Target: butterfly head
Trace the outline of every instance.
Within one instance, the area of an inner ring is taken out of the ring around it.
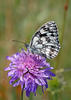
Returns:
[[[25,46],[28,50],[29,47],[29,44],[26,44],[25,42]]]

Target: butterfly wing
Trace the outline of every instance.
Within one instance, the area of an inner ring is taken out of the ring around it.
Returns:
[[[46,23],[39,28],[36,32],[32,38],[31,43],[30,41],[29,47],[32,53],[38,54],[45,57],[49,59],[56,57],[58,53],[60,48],[60,44],[58,38],[58,30],[56,25],[54,21],[49,21],[51,22]]]

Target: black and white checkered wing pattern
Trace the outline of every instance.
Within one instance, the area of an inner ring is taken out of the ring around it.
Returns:
[[[49,59],[51,59],[57,56],[58,53],[60,48],[60,44],[58,38],[58,30],[56,25],[54,21],[49,21],[51,22],[46,23],[39,28],[32,38],[32,39],[29,45],[29,49],[30,49],[32,53],[35,53],[40,55]]]

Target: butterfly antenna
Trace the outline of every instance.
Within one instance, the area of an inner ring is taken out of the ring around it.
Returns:
[[[24,44],[27,49],[29,45],[25,43],[27,42],[24,41],[24,42],[17,40],[11,40],[14,42],[18,42]]]
[[[12,40],[13,42],[17,42],[25,44],[26,43],[18,40]]]

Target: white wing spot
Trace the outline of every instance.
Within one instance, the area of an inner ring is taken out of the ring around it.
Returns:
[[[38,37],[34,37],[33,42],[34,45],[36,43],[37,45],[36,41],[40,40],[39,39]]]
[[[41,34],[44,34],[46,32],[42,29],[40,30]]]
[[[42,44],[38,44],[37,46],[36,44],[36,48],[42,48]]]

